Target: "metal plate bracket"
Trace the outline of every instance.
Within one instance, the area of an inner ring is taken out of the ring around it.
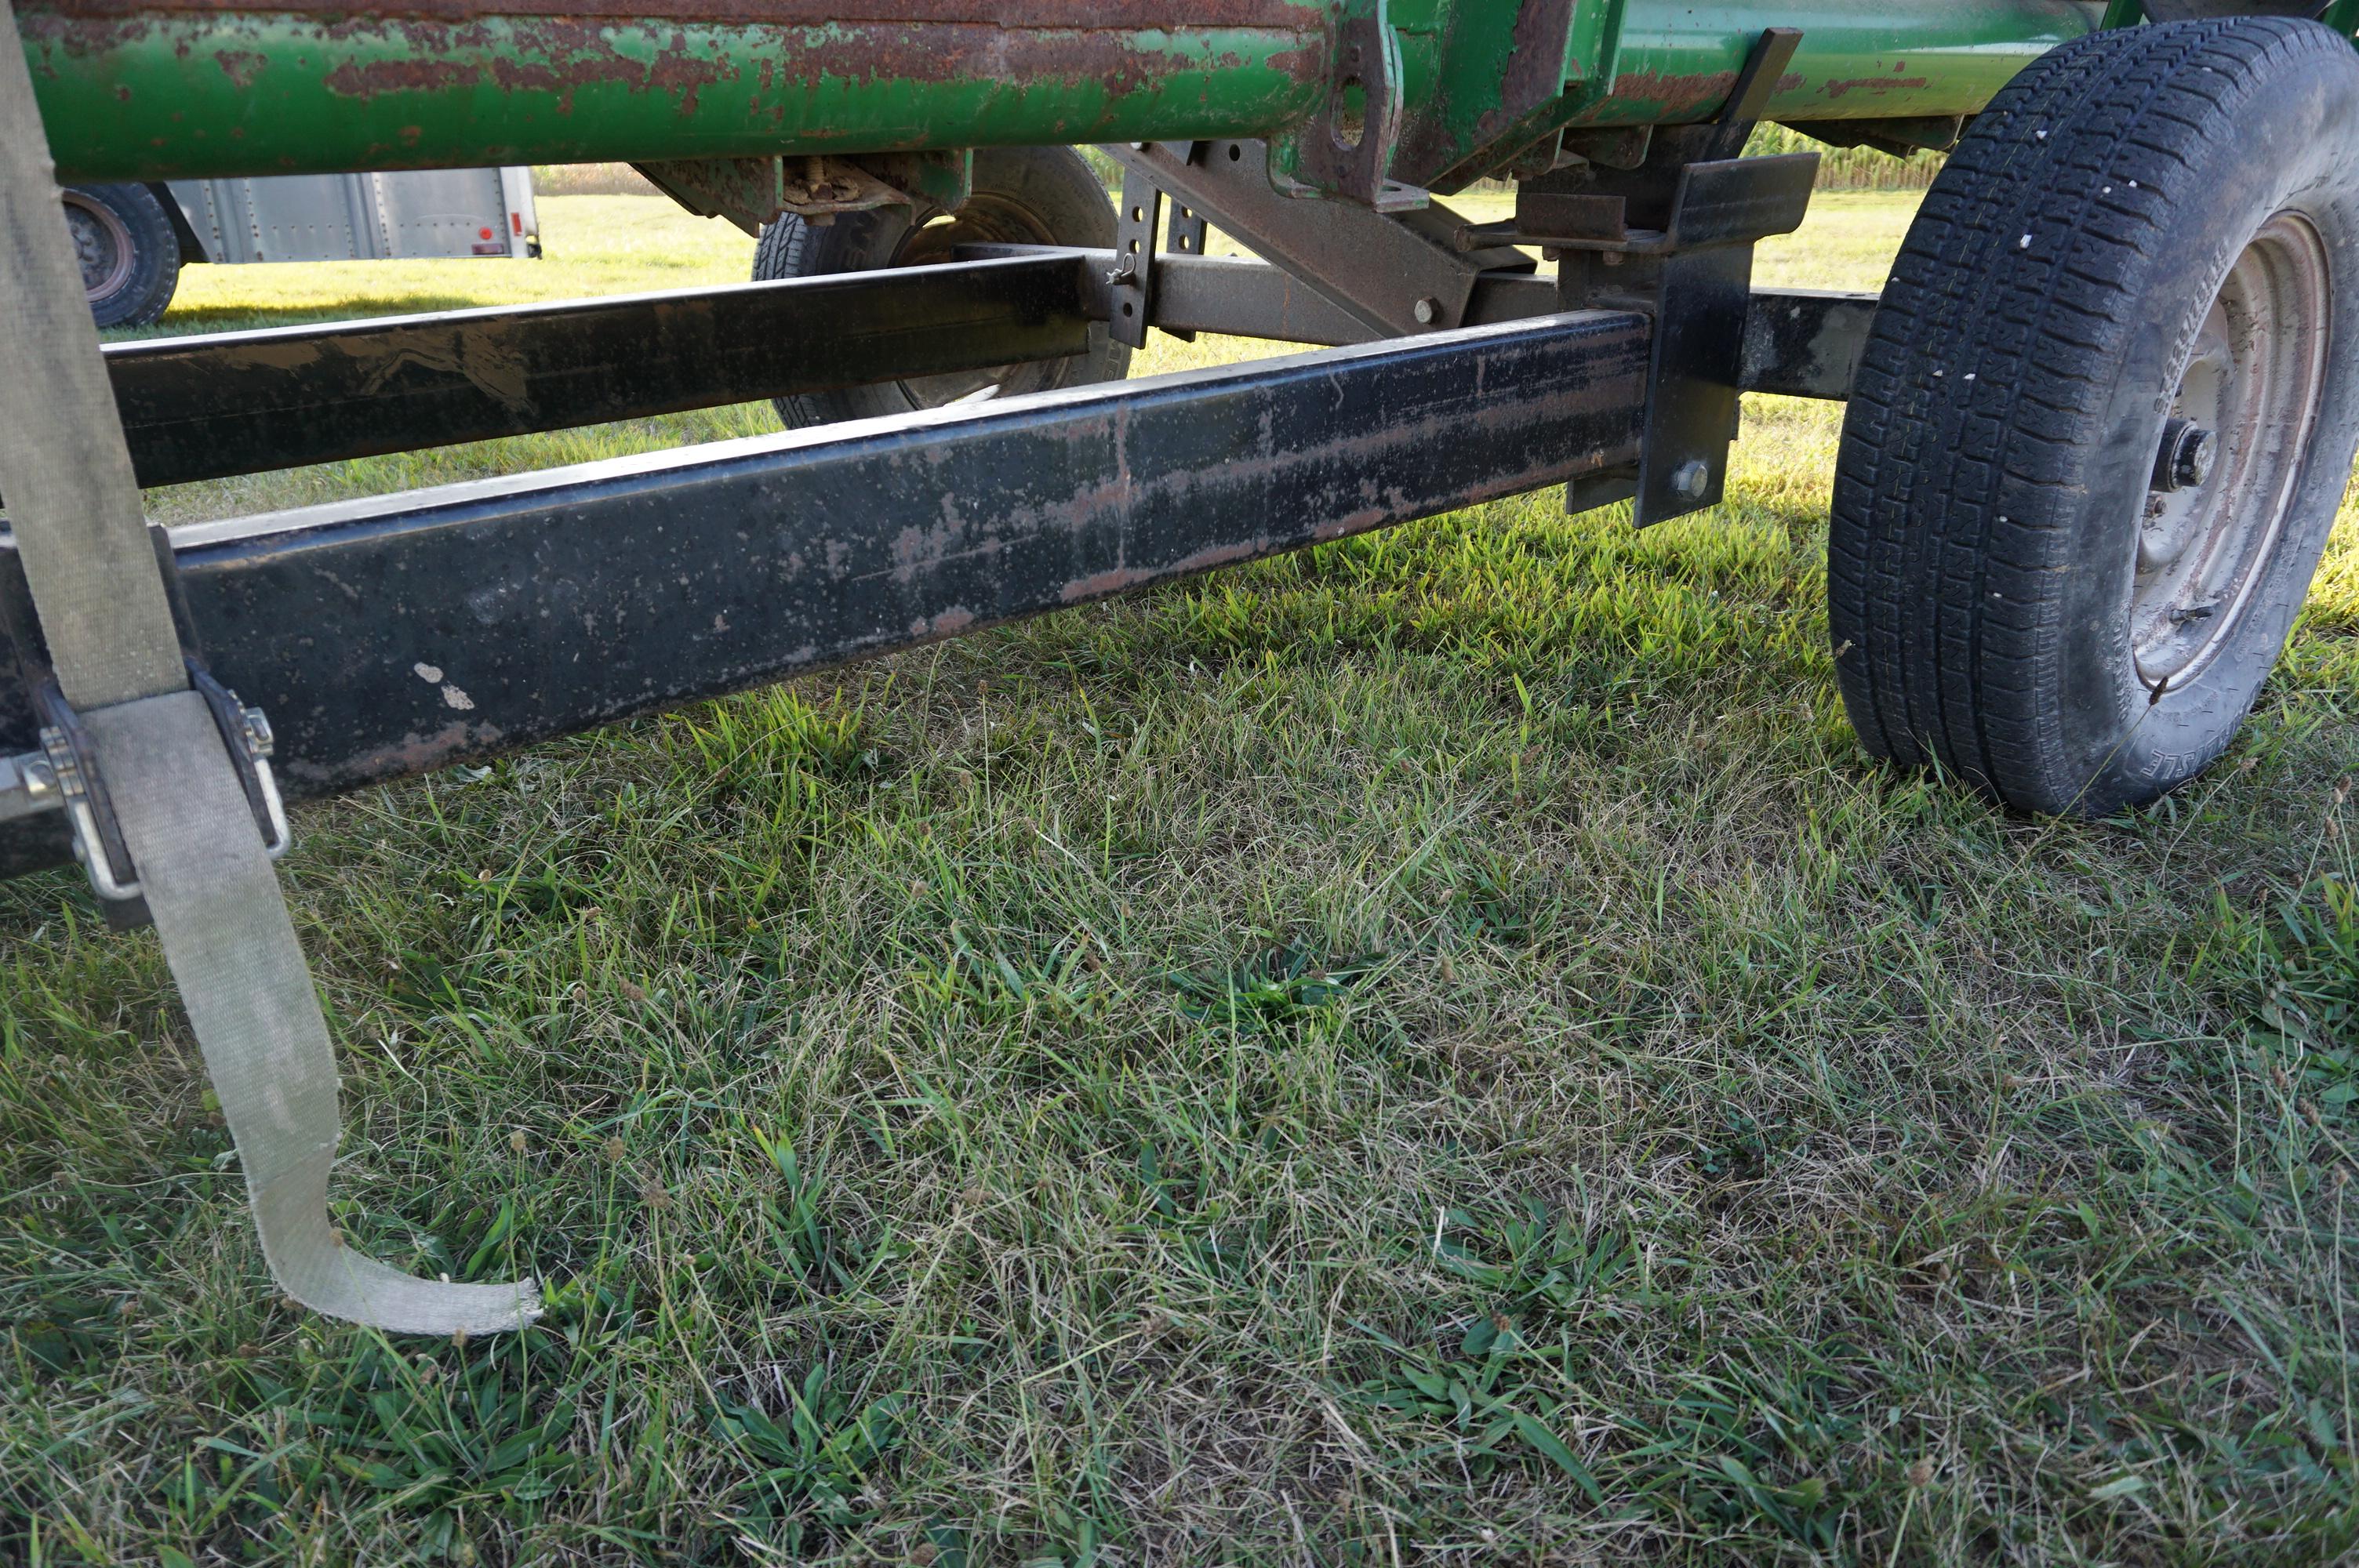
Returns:
[[[1746,244],[1799,229],[1807,213],[1821,157],[1815,152],[1690,163],[1680,169],[1669,227],[1660,230],[1629,227],[1627,196],[1600,192],[1560,192],[1526,186],[1519,193],[1516,218],[1462,231],[1459,243],[1469,245],[1536,244],[1560,251],[1588,251],[1634,256],[1660,256],[1717,246]]]
[[[1656,140],[1668,156],[1624,177],[1582,176],[1566,189],[1526,189],[1519,196],[1516,241],[1546,243],[1562,261],[1559,283],[1565,305],[1614,301],[1654,315],[1644,434],[1636,471],[1598,475],[1568,490],[1568,507],[1577,513],[1614,500],[1636,499],[1636,524],[1643,527],[1709,507],[1723,500],[1745,369],[1754,246],[1758,240],[1799,228],[1806,213],[1819,161],[1816,154],[1748,159],[1738,156],[1800,42],[1797,29],[1772,27],[1761,33],[1715,122]],[[1628,225],[1634,209],[1660,229]],[[1537,236],[1527,231],[1549,226],[1568,232]],[[1477,242],[1499,237],[1478,229]]]
[[[1531,258],[1514,249],[1479,246],[1465,252],[1456,240],[1465,220],[1440,204],[1386,215],[1348,201],[1293,200],[1279,194],[1272,186],[1269,147],[1262,142],[1227,140],[1198,143],[1114,144],[1101,149],[1254,252],[1289,273],[1381,336],[1399,336],[1463,326],[1479,276],[1490,271],[1531,273]]]
[[[1400,142],[1404,114],[1403,70],[1398,37],[1391,26],[1387,0],[1363,0],[1340,19],[1334,72],[1326,103],[1290,142],[1294,182],[1307,196],[1334,195],[1383,212],[1423,206],[1426,192],[1394,181],[1389,177]]]
[[[1728,449],[1736,431],[1753,258],[1750,244],[1718,247],[1674,256],[1664,263],[1649,376],[1650,396],[1637,484],[1636,524],[1642,527],[1718,504],[1725,492]]]
[[[1210,226],[1207,218],[1176,199],[1173,202],[1167,241],[1167,249],[1176,254],[1201,256],[1206,254],[1210,237]]]
[[[1114,342],[1143,350],[1153,314],[1157,239],[1165,193],[1150,178],[1136,169],[1125,168],[1115,236],[1115,262],[1107,277],[1113,297],[1108,333]]]

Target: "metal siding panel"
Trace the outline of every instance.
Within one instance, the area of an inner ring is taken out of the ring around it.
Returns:
[[[509,225],[499,168],[486,168],[436,171],[410,171],[381,178],[379,189],[390,256],[405,258],[465,258],[485,254],[477,246],[496,244],[498,256],[510,254],[506,240]],[[493,237],[484,240],[482,230],[491,229]]]
[[[357,258],[374,260],[386,259],[392,254],[385,233],[375,194],[375,177],[356,173],[341,177],[340,182]]]
[[[278,261],[352,260],[364,254],[343,189],[349,177],[330,175],[259,178],[244,181],[252,208],[257,260]]]
[[[201,180],[170,181],[168,187],[210,263],[223,260],[224,248],[220,216],[212,188],[215,182]]]

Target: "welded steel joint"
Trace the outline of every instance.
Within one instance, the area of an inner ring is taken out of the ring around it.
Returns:
[[[1384,212],[1423,206],[1426,192],[1395,182],[1390,175],[1400,139],[1405,109],[1400,38],[1391,25],[1387,0],[1362,0],[1361,6],[1346,11],[1339,24],[1328,95],[1322,106],[1299,134],[1283,142],[1271,171],[1280,191],[1305,196],[1337,195]]]

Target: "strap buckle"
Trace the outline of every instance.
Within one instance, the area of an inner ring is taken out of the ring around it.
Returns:
[[[40,750],[0,760],[0,819],[62,809],[71,825],[75,852],[99,898],[114,904],[138,901],[143,893],[86,729],[52,678],[37,688],[36,701],[42,719]],[[280,859],[291,845],[291,831],[270,763],[276,741],[264,711],[245,705],[191,660],[188,665],[192,687],[203,697],[239,779],[269,859]]]

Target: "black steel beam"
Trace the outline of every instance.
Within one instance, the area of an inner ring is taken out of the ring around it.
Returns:
[[[1878,297],[1877,294],[1756,289],[1752,294],[1746,322],[1741,383],[1745,391],[1840,401],[1848,399]]]
[[[1375,341],[1374,331],[1280,268],[1244,258],[1193,256],[1167,252],[1158,255],[1151,322],[1173,332],[1207,332],[1310,344],[1338,345]],[[1743,351],[1743,390],[1840,401],[1847,398],[1878,296],[1870,293],[1755,288],[1750,297]],[[1493,271],[1477,276],[1467,309],[1470,324],[1493,324],[1552,313],[1558,297],[1554,276]],[[1094,319],[1106,319],[1112,308],[1115,287],[1106,280],[1119,260],[1114,251],[1069,251],[1021,245],[972,244],[958,248],[962,259],[1008,259],[1064,254],[1081,258],[1082,308]]]
[[[1159,252],[1154,265],[1149,324],[1173,333],[1212,332],[1247,338],[1331,346],[1377,341],[1379,334],[1281,268],[1241,257],[1212,257]],[[1466,325],[1494,324],[1556,313],[1559,294],[1553,276],[1499,271],[1476,275],[1465,310]],[[1128,296],[1115,280],[1122,259],[1115,252],[988,243],[962,244],[956,252],[962,260],[1004,259],[1060,254],[1079,257],[1084,311],[1096,319],[1111,319],[1118,300]]]
[[[117,343],[104,351],[141,483],[153,486],[643,416],[815,390],[1061,357],[1085,347],[1089,323],[1112,317],[1114,252],[970,245],[957,264],[704,289]],[[1366,342],[1374,330],[1284,271],[1258,262],[1166,253],[1158,257],[1153,322],[1163,329],[1318,344]],[[1757,291],[1745,344],[1746,389],[1816,397],[1846,397],[1875,296]],[[1469,325],[1527,319],[1556,308],[1552,278],[1495,271],[1476,275],[1463,311]]]
[[[287,793],[312,796],[490,754],[631,716],[1554,483],[1635,457],[1650,330],[1643,316],[1586,312],[919,414],[890,424],[803,431],[171,531],[187,618],[215,676],[270,714]],[[0,753],[33,744],[16,676],[0,677]],[[55,854],[36,837],[0,832],[0,866],[20,871]],[[0,606],[10,598],[14,552],[0,544]]]
[[[104,351],[140,482],[151,486],[605,422],[815,390],[1072,355],[1086,351],[1089,326],[1073,263],[1046,255],[673,292],[111,344]]]

